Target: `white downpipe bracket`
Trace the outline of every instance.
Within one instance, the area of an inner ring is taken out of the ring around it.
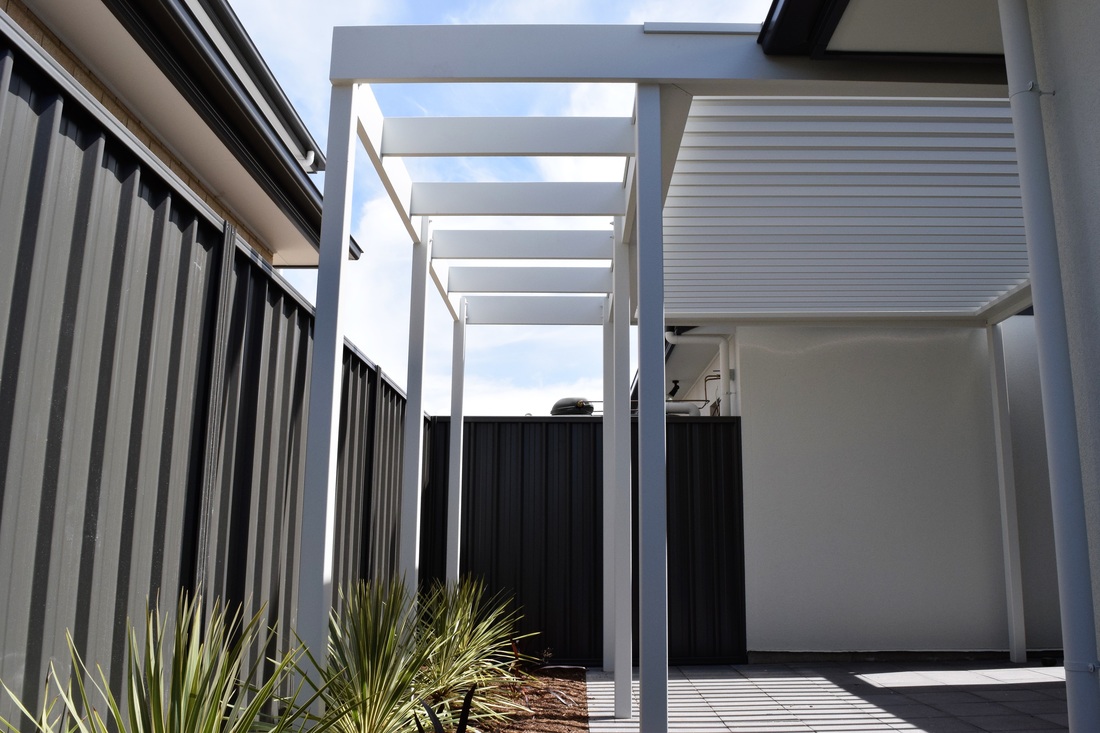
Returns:
[[[679,335],[669,332],[665,332],[665,340],[672,344],[687,343],[708,343],[717,344],[719,351],[720,393],[721,393],[720,410],[721,416],[731,416],[733,412],[733,395],[731,387],[732,381],[730,377],[731,366],[730,351],[730,345],[728,337],[723,335],[707,335],[685,334]]]
[[[1096,730],[1100,722],[1100,686],[1096,676],[1097,644],[1085,506],[1067,329],[1056,230],[1035,60],[1026,0],[998,0],[1015,138],[1036,325],[1042,398],[1046,434],[1065,663],[1068,716],[1070,731]]]

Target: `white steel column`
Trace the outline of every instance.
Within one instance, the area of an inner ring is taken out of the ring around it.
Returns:
[[[1002,335],[999,325],[988,325],[987,332],[994,416],[994,433],[997,453],[1003,551],[1005,571],[1010,660],[1015,663],[1026,662],[1027,657],[1017,503],[1013,459],[1013,446],[1010,421],[1010,410]]]
[[[452,365],[451,407],[448,484],[446,552],[446,583],[453,584],[458,583],[460,564],[462,488],[464,415],[464,387],[467,298],[460,298],[457,318],[454,323]]]
[[[636,129],[636,160],[638,276],[639,426],[639,579],[640,733],[666,733],[668,725],[667,574],[667,545],[665,442],[665,360],[664,315],[662,153],[660,87],[654,84],[639,84],[637,90]]]
[[[603,405],[602,428],[603,454],[603,667],[606,672],[614,669],[615,629],[616,618],[615,589],[615,479],[616,471],[614,447],[614,434],[615,426],[613,420],[615,399],[614,370],[614,333],[612,315],[613,296],[608,296],[604,303],[603,342]]]
[[[1026,0],[998,0],[1013,119],[1036,324],[1041,386],[1049,466],[1066,677],[1069,728],[1074,731],[1096,730],[1100,723],[1100,687],[1096,674],[1098,668],[1092,582],[1069,349],[1058,250],[1038,84]]]
[[[614,648],[614,716],[623,720],[632,716],[633,618],[631,454],[630,356],[629,330],[630,322],[630,252],[623,238],[622,219],[616,222],[613,267],[613,306],[612,313],[614,370],[612,378],[614,401],[610,422],[613,426],[615,476],[614,493],[615,518],[614,531],[615,612],[616,618]],[[605,413],[605,425],[609,421]]]
[[[399,576],[403,577],[411,593],[416,593],[418,581],[419,538],[423,460],[423,384],[425,349],[425,327],[426,291],[431,247],[429,218],[423,216],[420,241],[414,245],[412,263],[407,398],[405,415],[398,567]]]
[[[328,618],[331,606],[335,524],[337,459],[344,339],[340,309],[340,297],[344,269],[348,255],[356,137],[355,105],[356,87],[352,85],[334,85],[331,94],[328,136],[328,161],[324,187],[325,203],[322,220],[313,349],[307,422],[307,447],[300,538],[298,608],[295,629],[310,653],[318,660],[326,659]]]

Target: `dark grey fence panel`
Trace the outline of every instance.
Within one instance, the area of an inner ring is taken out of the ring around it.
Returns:
[[[85,109],[79,91],[19,40],[9,51],[0,38],[0,383],[0,615],[0,677],[34,708],[51,657],[67,667],[66,629],[87,661],[102,666],[116,690],[124,667],[126,619],[142,617],[148,599],[172,609],[181,588],[201,589],[252,609],[264,604],[281,628],[280,647],[289,645],[297,597],[298,553],[313,316],[310,308],[226,226],[109,121],[101,110]],[[404,396],[363,356],[347,350],[339,483],[339,581],[394,571]],[[361,537],[366,525],[376,532],[369,543]],[[13,713],[4,697],[0,714]]]
[[[602,661],[602,421],[593,418],[470,418],[465,423],[461,571],[484,578],[491,589],[513,594],[526,615],[520,630],[541,632],[526,650],[537,654],[548,649],[556,660],[590,664]],[[740,440],[740,418],[670,418],[667,430],[670,659],[675,663],[732,663],[746,660],[745,642]],[[421,548],[421,582],[443,577],[449,418],[436,418],[431,433],[429,482],[424,495]]]
[[[525,652],[538,655],[548,652],[558,661],[594,661],[601,639],[600,617],[602,578],[601,421],[597,418],[469,418],[465,426],[461,572],[483,578],[491,590],[513,595],[524,616],[519,626],[520,633],[539,632],[538,636],[521,643]],[[424,523],[422,531],[422,581],[431,573],[440,578],[443,566],[443,532],[446,510],[447,417],[434,420],[431,444],[432,463],[429,484],[424,500]]]
[[[224,372],[219,375],[221,390],[211,395],[211,442],[206,458],[214,467],[199,520],[200,538],[195,549],[201,558],[195,579],[208,596],[243,605],[249,615],[265,605],[271,617],[284,620],[280,647],[294,643],[285,622],[296,617],[299,530],[304,474],[305,430],[313,317],[302,303],[272,278],[266,267],[241,250],[235,251],[226,296],[227,328],[221,345],[225,350]]]
[[[193,426],[201,420],[208,344],[222,234],[113,139],[20,54],[9,54],[0,121],[0,320],[0,569],[0,677],[34,705],[51,656],[67,667],[66,629],[81,653],[102,665],[116,685],[122,670],[126,617],[143,615],[148,597],[163,588],[171,603],[177,591],[185,531],[184,507],[201,463],[197,458]]]
[[[739,663],[746,662],[740,418],[670,418],[666,427],[668,542],[669,654],[673,664]],[[633,568],[637,569],[637,526],[635,521],[635,556]],[[637,483],[633,485],[635,510],[637,506]]]
[[[387,580],[395,577],[398,571],[398,540],[402,459],[404,442],[405,396],[379,369],[375,375],[376,380],[373,396],[371,431],[368,440],[373,445],[369,505],[364,523],[367,528],[363,547],[361,577],[366,579]]]

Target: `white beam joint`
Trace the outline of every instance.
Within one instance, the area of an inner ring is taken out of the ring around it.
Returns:
[[[467,323],[471,325],[600,325],[603,321],[603,298],[592,296],[517,296],[476,295],[467,297]]]
[[[363,86],[358,89],[356,105],[357,134],[381,182],[403,223],[413,242],[417,242],[420,235],[421,223],[411,212],[412,182],[404,163],[399,159],[383,160],[381,153],[381,144],[384,128],[384,118],[372,90],[367,86]]]

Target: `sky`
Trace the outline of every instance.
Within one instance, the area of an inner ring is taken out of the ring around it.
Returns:
[[[232,6],[296,110],[322,148],[326,146],[329,94],[328,69],[333,26],[409,24],[566,24],[672,22],[760,23],[771,0],[468,0],[464,2],[401,0],[230,0]],[[602,398],[602,332],[599,326],[544,327],[472,326],[467,328],[464,403],[466,415],[546,415],[559,397]],[[403,390],[407,382],[412,244],[363,153],[357,155],[352,230],[364,253],[358,262],[348,262],[342,302],[347,337]],[[634,89],[626,85],[579,85],[463,85],[459,86],[417,85],[376,86],[374,90],[385,116],[452,115],[631,115]],[[622,159],[566,159],[522,161],[489,159],[407,160],[412,180],[528,181],[547,180],[622,180]],[[453,320],[437,291],[429,281],[426,323],[425,411],[433,415],[449,415]],[[312,302],[317,288],[314,270],[284,270],[283,275]],[[510,222],[454,219],[432,222],[438,228],[493,228]],[[591,221],[569,219],[544,222],[553,228],[598,227]],[[314,176],[317,187],[323,189],[323,176]]]

